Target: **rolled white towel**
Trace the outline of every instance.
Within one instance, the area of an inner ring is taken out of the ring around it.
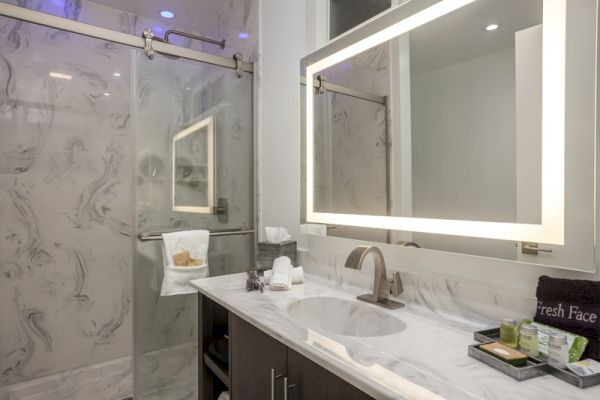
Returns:
[[[297,284],[304,283],[304,279],[303,268],[302,266],[299,266],[292,269],[292,284]],[[264,272],[264,278],[265,284],[269,284],[272,274],[272,270],[267,270],[265,271]]]
[[[292,287],[292,266],[290,258],[286,256],[282,256],[275,259],[273,264],[272,273],[270,281],[270,289],[275,291],[290,290]]]
[[[230,400],[230,396],[228,391],[225,391],[220,394],[217,400]]]

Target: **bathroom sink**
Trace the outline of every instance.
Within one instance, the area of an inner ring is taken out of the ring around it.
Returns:
[[[298,324],[314,330],[347,336],[364,337],[372,337],[396,334],[405,328],[405,323],[396,317],[371,305],[355,300],[349,300],[333,297],[316,296],[299,299],[288,307],[289,314]]]

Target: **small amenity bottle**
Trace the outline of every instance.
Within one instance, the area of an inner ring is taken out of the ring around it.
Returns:
[[[522,324],[519,340],[519,346],[521,351],[525,354],[530,357],[539,357],[539,346],[538,331],[536,325],[526,324]]]
[[[562,334],[551,334],[549,338],[548,345],[548,364],[556,368],[564,369],[569,361],[569,348],[566,336]]]
[[[500,326],[500,342],[505,345],[512,348],[517,348],[518,344],[518,339],[519,333],[517,325],[515,319],[505,318],[502,322]]]

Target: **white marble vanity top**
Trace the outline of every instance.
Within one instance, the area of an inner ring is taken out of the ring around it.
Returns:
[[[365,305],[395,316],[404,322],[404,328],[397,333],[385,336],[365,337],[346,336],[313,330],[295,321],[287,309],[301,299],[314,296],[333,297],[355,301],[355,296],[364,292],[352,287],[334,288],[329,281],[310,275],[306,276],[307,283],[295,285],[291,291],[272,291],[266,286],[263,294],[257,291],[247,292],[245,287],[246,273],[191,281],[193,286],[200,292],[231,311],[243,319],[377,399],[447,399],[466,400],[470,399],[535,400],[593,400],[600,399],[600,386],[581,390],[551,376],[544,376],[521,382],[516,381],[500,372],[468,356],[467,346],[474,343],[473,332],[478,326],[470,327],[466,324],[447,324],[443,318],[436,319],[416,306],[409,304],[405,308],[389,311],[380,307],[361,302]]]

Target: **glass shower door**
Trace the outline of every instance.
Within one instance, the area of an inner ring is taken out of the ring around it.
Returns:
[[[212,231],[254,228],[254,160],[252,102],[252,75],[237,76],[235,71],[227,68],[158,55],[150,61],[142,51],[136,51],[134,63],[134,93],[133,118],[135,133],[135,198],[136,234],[143,232],[157,233],[180,230],[205,229]],[[198,347],[197,328],[198,315],[196,294],[160,296],[164,265],[161,240],[137,241],[135,247],[134,278],[135,289],[134,316],[135,386],[137,399],[197,399],[197,381]],[[210,276],[229,274],[248,270],[253,257],[254,237],[250,235],[211,236],[208,257]]]

